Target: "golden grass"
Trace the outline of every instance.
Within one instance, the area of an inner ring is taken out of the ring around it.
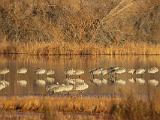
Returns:
[[[154,101],[150,102],[147,101],[137,100],[132,97],[130,97],[127,99],[112,98],[100,97],[101,98],[93,97],[1,97],[0,102],[0,110],[3,111],[11,111],[28,112],[26,111],[34,112],[38,112],[43,113],[45,117],[49,120],[51,118],[55,117],[55,114],[58,114],[57,117],[61,118],[62,116],[63,115],[58,113],[62,112],[63,113],[68,113],[77,114],[81,113],[88,115],[103,115],[106,119],[110,118],[114,120],[122,120],[126,119],[139,120],[158,120],[160,117],[160,109],[159,104],[155,104],[155,102]]]
[[[95,113],[102,113],[107,112],[111,102],[112,102],[116,100],[101,98],[92,98],[88,97],[84,98],[78,97],[10,97],[1,97],[0,104],[0,109],[3,110],[14,110],[27,111],[31,111],[42,112],[47,109],[51,109],[56,111],[73,112],[78,112]],[[116,101],[117,102],[118,102],[118,98]]]
[[[26,112],[28,113],[14,112],[4,112],[0,113],[0,119],[3,120],[13,119],[14,120],[76,120],[74,119],[79,120],[95,120],[99,119],[102,120],[106,120],[103,115],[99,116],[95,115],[79,114],[66,113],[60,112],[52,112],[52,114],[49,114],[49,117],[48,114],[49,113],[44,114],[40,113]]]
[[[121,45],[117,45],[107,46],[100,44],[92,42],[85,42],[81,43],[71,42],[66,42],[62,41],[60,42],[48,42],[50,43],[41,42],[19,43],[14,43],[2,42],[0,45],[0,53],[7,54],[24,54],[43,55],[159,55],[160,53],[159,48],[160,50],[160,45],[153,45],[145,43],[128,43]]]

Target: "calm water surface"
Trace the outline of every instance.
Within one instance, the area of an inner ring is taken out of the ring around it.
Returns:
[[[46,91],[45,87],[39,86],[35,83],[37,79],[41,79],[45,80],[47,76],[45,75],[37,76],[34,71],[38,68],[51,69],[55,70],[55,74],[54,76],[55,80],[61,84],[65,83],[65,77],[64,70],[72,68],[77,69],[81,69],[85,70],[85,74],[81,77],[89,86],[90,87],[81,94],[86,95],[93,96],[97,96],[120,95],[126,95],[130,94],[134,95],[143,96],[147,95],[148,88],[152,93],[157,94],[160,92],[160,85],[156,87],[152,86],[147,85],[149,84],[140,85],[135,83],[131,83],[127,80],[131,78],[136,78],[140,77],[145,79],[146,81],[152,79],[160,80],[160,72],[151,75],[151,74],[146,73],[142,75],[132,75],[127,73],[121,74],[123,75],[118,75],[118,78],[128,81],[126,85],[118,85],[112,84],[102,85],[98,86],[91,82],[92,77],[89,72],[89,70],[100,67],[107,68],[114,66],[119,66],[123,67],[127,69],[134,68],[143,68],[147,69],[155,66],[159,68],[160,70],[160,56],[54,56],[46,57],[48,56],[39,57],[35,56],[15,55],[10,55],[8,56],[0,56],[0,69],[9,68],[10,72],[6,75],[5,80],[9,82],[10,84],[9,86],[4,89],[0,91],[0,95],[3,96],[14,96],[43,95],[48,95],[47,91]],[[28,73],[24,75],[17,75],[16,70],[17,72],[17,69],[22,67],[26,67],[28,69]],[[17,84],[17,80],[26,80],[28,83],[26,87],[22,87]],[[0,80],[3,80],[3,76],[0,76]],[[107,79],[107,76],[103,77]],[[98,75],[97,78],[99,78]]]

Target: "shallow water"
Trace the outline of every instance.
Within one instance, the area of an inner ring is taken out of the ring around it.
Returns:
[[[85,70],[85,74],[81,76],[81,79],[85,80],[85,81],[89,86],[89,88],[81,93],[81,94],[89,96],[110,96],[115,95],[120,96],[124,96],[129,94],[141,96],[145,96],[148,95],[148,90],[157,95],[160,90],[160,85],[156,86],[158,87],[151,86],[147,84],[141,85],[134,83],[129,83],[128,80],[130,78],[139,78],[139,77],[143,78],[147,81],[151,79],[154,79],[159,80],[160,72],[159,72],[155,74],[150,74],[146,73],[142,75],[133,75],[126,73],[117,76],[118,79],[123,79],[127,81],[127,85],[106,84],[108,85],[96,85],[92,82],[91,81],[92,77],[89,72],[89,70],[100,67],[107,68],[114,66],[118,66],[123,67],[127,69],[133,68],[137,69],[138,68],[143,68],[147,69],[155,66],[159,68],[160,70],[160,56],[52,56],[48,57],[48,56],[39,57],[35,56],[17,55],[9,55],[7,56],[0,56],[0,69],[9,68],[10,72],[5,76],[5,80],[9,82],[10,84],[9,86],[4,89],[0,91],[0,95],[3,96],[15,96],[20,95],[18,96],[39,95],[49,95],[45,87],[39,86],[36,84],[36,80],[39,79],[43,79],[45,80],[47,76],[45,75],[37,76],[34,71],[38,68],[51,69],[55,70],[55,75],[53,76],[57,82],[61,84],[65,83],[65,77],[64,70],[73,68],[76,69],[81,69]],[[22,67],[26,67],[28,70],[27,74],[23,75],[19,75],[16,73],[17,69]],[[22,87],[17,84],[17,80],[26,80],[28,83],[26,87]],[[3,76],[0,76],[0,80],[4,80]],[[60,93],[57,95],[62,95],[65,93]],[[101,78],[100,76],[96,76],[96,78]],[[104,78],[108,78],[106,75]]]

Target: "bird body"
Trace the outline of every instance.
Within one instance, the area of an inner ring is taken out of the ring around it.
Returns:
[[[9,69],[7,68],[0,70],[0,74],[3,75],[7,74],[8,72],[9,74]]]
[[[73,85],[62,85],[63,89],[64,92],[68,92],[72,90],[73,90],[74,86],[73,88]]]
[[[158,72],[160,70],[156,67],[151,67],[153,68],[148,69],[148,73],[149,73],[153,74]]]
[[[69,79],[71,78],[67,79],[66,80],[67,83],[75,85],[76,84],[80,84],[84,83],[84,80],[80,79],[76,78],[78,79]]]
[[[48,70],[47,73],[47,75],[54,75],[55,73],[55,71],[53,70]]]
[[[102,70],[102,75],[104,75],[108,74],[108,70],[107,69],[103,69],[105,70]]]
[[[107,84],[108,82],[108,80],[104,79],[103,78],[101,82],[103,83],[101,84]]]
[[[47,86],[46,90],[47,88],[47,91],[50,91],[56,87],[60,86],[58,82],[55,84],[54,84]]]
[[[77,72],[73,69],[69,69],[71,70],[67,70],[66,69],[65,74],[69,76],[75,75],[75,72]]]
[[[72,90],[73,90],[73,85],[67,85],[63,84],[62,85],[58,85],[50,86],[52,87],[48,88],[48,91],[55,93],[64,92],[68,92]]]
[[[56,87],[54,87],[54,88],[49,91],[55,93],[63,92],[64,91],[64,87],[60,85]]]
[[[36,72],[36,74],[40,75],[45,74],[46,70],[44,69],[37,69]]]
[[[125,85],[126,83],[126,81],[121,79],[117,80],[114,82],[119,85]]]
[[[18,80],[17,82],[20,86],[25,87],[27,86],[27,81],[25,80]]]
[[[136,83],[143,84],[145,84],[145,80],[142,78],[136,78]]]
[[[118,67],[111,67],[109,68],[108,69],[108,73],[116,73],[114,72],[120,68]]]
[[[145,73],[146,70],[142,68],[137,69],[136,72],[135,70],[136,74],[141,74]]]
[[[101,75],[102,74],[102,70],[104,69],[101,68],[97,68],[99,69],[94,69],[89,72],[93,75]]]
[[[128,80],[130,83],[135,83],[135,80],[132,78]]]
[[[78,69],[80,70],[75,70],[75,75],[79,75],[77,76],[84,74],[84,70],[82,70]]]
[[[101,85],[102,83],[103,82],[99,79],[96,78],[92,80],[93,83],[97,85]]]
[[[46,81],[49,83],[54,83],[55,79],[56,78],[48,77],[47,77]]]
[[[149,80],[149,82],[148,83],[153,86],[158,86],[159,83],[160,82],[154,79],[153,80]]]
[[[89,85],[88,87],[88,84],[84,83],[85,84],[80,84],[75,86],[74,89],[74,90],[78,91],[82,91],[88,89]]]
[[[136,70],[134,69],[129,69],[128,72],[130,74],[134,74]]]
[[[9,82],[4,80],[1,80],[0,83],[4,83],[5,85],[9,86]]]
[[[3,80],[1,81],[0,82],[0,90],[1,90],[5,89],[8,85],[9,87],[9,82],[4,80]]]
[[[122,68],[119,68],[115,70],[115,73],[118,74],[122,74],[126,72],[126,69]]]
[[[27,73],[27,69],[25,68],[21,68],[17,70],[17,73],[20,74],[26,74]]]
[[[45,86],[46,85],[46,81],[44,80],[36,80],[36,84],[40,86]]]

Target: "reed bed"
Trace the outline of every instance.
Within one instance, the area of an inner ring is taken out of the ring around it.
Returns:
[[[99,119],[101,120],[105,120],[103,116],[92,115],[80,114],[76,114],[76,115],[71,113],[55,112],[52,113],[52,117],[47,117],[48,114],[35,113],[31,112],[30,114],[30,112],[26,113],[16,112],[4,112],[0,113],[0,119],[3,120],[13,119],[14,120],[76,120],[74,119],[79,120],[95,120]]]
[[[129,97],[126,99],[114,98],[98,97],[100,98],[94,97],[1,97],[0,102],[0,110],[3,111],[9,111],[30,112],[36,112],[44,114],[44,118],[48,120],[50,119],[54,120],[55,119],[60,119],[64,118],[64,115],[60,113],[66,113],[74,115],[77,114],[92,115],[96,116],[97,115],[102,116],[106,119],[121,120],[133,119],[131,120],[156,120],[160,119],[160,109],[159,104],[153,101],[145,101],[134,99],[133,97]]]
[[[77,112],[96,113],[104,113],[108,111],[110,107],[109,106],[111,102],[112,102],[116,100],[101,98],[93,98],[91,99],[90,97],[83,98],[79,97],[10,97],[12,98],[5,97],[1,97],[0,104],[0,109],[3,110],[12,110],[27,111],[31,111],[42,112],[46,110],[51,110],[67,112]],[[116,101],[117,102],[118,102],[118,98]],[[92,103],[91,101],[92,100]],[[107,106],[109,107],[106,107]]]
[[[0,45],[0,53],[5,54],[23,54],[42,55],[159,55],[160,53],[159,48],[160,50],[160,45],[158,44],[156,45],[144,43],[133,43],[135,42],[127,43],[122,45],[118,45],[114,44],[110,46],[106,46],[102,44],[91,42],[84,42],[80,43],[72,42],[67,42],[61,41],[63,42],[48,42],[50,43],[42,42],[37,42],[21,43],[14,43],[2,42]]]

